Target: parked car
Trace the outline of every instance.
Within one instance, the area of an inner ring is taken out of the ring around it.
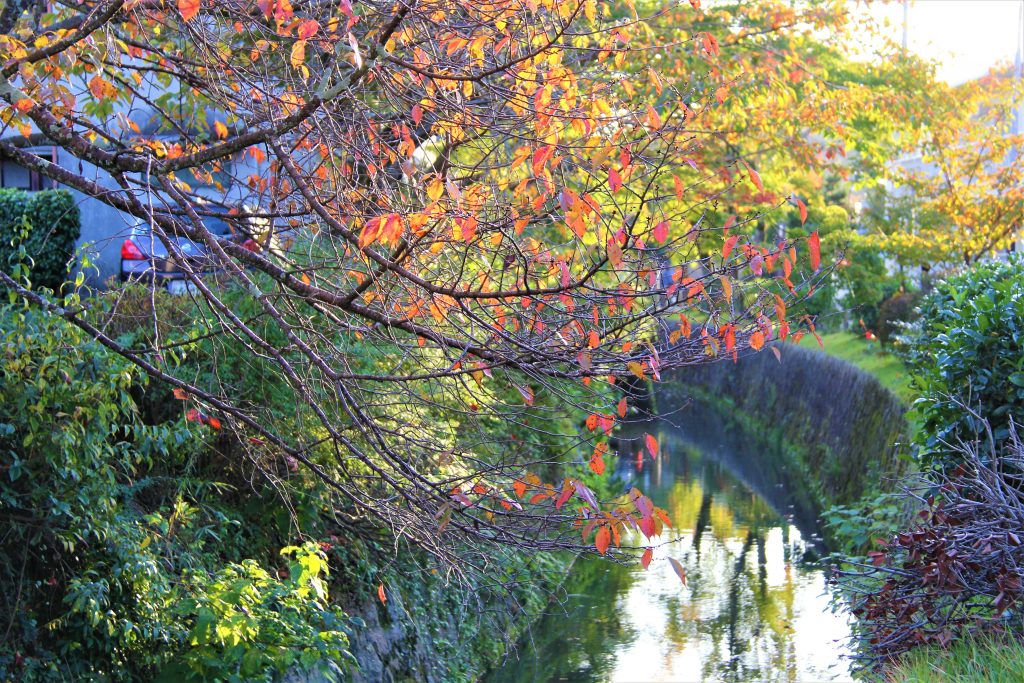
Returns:
[[[121,245],[120,281],[148,281],[166,287],[172,294],[187,291],[190,285],[180,265],[169,252],[164,242],[153,233],[150,223],[143,221],[134,226],[128,238]],[[252,219],[235,216],[225,208],[213,205],[204,208],[209,213],[221,214],[203,216],[205,228],[216,236],[238,242],[255,252],[262,249],[256,237],[266,233],[266,228]],[[181,255],[194,272],[211,272],[219,270],[206,244],[196,242],[184,237],[171,237]],[[279,247],[279,239],[274,239],[274,248]]]

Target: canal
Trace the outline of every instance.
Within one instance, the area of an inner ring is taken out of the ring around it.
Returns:
[[[616,474],[626,489],[637,486],[668,512],[674,527],[652,541],[655,557],[647,571],[635,563],[619,564],[593,559],[579,560],[545,616],[533,625],[506,662],[487,678],[488,683],[535,681],[619,682],[660,681],[821,681],[851,679],[844,640],[849,633],[849,616],[831,609],[825,572],[819,561],[825,552],[805,475],[786,466],[784,459],[758,446],[758,439],[719,417],[708,405],[692,404],[667,418],[633,426],[618,442],[621,456]],[[657,435],[662,449],[658,459],[638,460],[635,455],[645,431]],[[679,559],[687,573],[684,586],[666,558]]]

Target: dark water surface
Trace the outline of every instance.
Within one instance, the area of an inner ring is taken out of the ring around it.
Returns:
[[[848,616],[831,612],[824,571],[814,562],[823,550],[817,532],[815,511],[806,492],[804,473],[787,470],[778,459],[750,445],[756,441],[703,406],[693,405],[666,421],[640,426],[637,436],[649,431],[660,439],[661,456],[653,462],[648,458],[639,470],[634,457],[622,457],[618,474],[667,510],[674,527],[653,542],[673,541],[656,548],[649,570],[592,560],[578,561],[565,585],[560,604],[553,604],[548,615],[535,624],[508,661],[485,680],[489,683],[536,681],[618,682],[679,681],[814,681],[851,680],[843,638],[849,633]],[[688,580],[684,587],[666,560],[671,555],[686,568]],[[622,439],[620,451],[636,453],[639,444]]]

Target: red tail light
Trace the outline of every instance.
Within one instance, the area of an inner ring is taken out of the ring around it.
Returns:
[[[121,249],[121,258],[125,260],[143,260],[146,258],[140,249],[129,239],[123,242]]]

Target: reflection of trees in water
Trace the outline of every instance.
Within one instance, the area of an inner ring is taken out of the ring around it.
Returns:
[[[698,561],[695,552],[692,564],[688,563],[692,595],[685,600],[675,597],[666,600],[664,606],[669,616],[665,637],[671,647],[668,655],[694,643],[704,642],[712,646],[703,649],[702,676],[707,679],[737,681],[776,679],[797,680],[798,670],[791,624],[795,615],[795,580],[788,560],[792,553],[783,539],[784,582],[774,586],[768,584],[768,554],[766,532],[772,528],[753,527],[748,530],[738,553],[732,554],[719,539],[706,541],[704,558]]]
[[[569,681],[579,683],[606,681],[614,663],[614,650],[617,645],[633,641],[637,636],[621,613],[618,598],[627,593],[637,577],[631,568],[600,560],[581,560],[576,563],[564,587],[564,605],[553,603],[545,616],[532,627],[519,646],[518,662],[512,661],[486,678],[487,683],[519,683],[523,681]]]
[[[579,561],[565,588],[572,596],[564,609],[554,604],[549,615],[531,629],[532,638],[520,645],[519,662],[513,662],[487,679],[488,683],[523,681],[607,681],[617,667],[616,650],[634,643],[639,636],[630,624],[634,618],[638,629],[646,627],[645,615],[622,613],[630,589],[646,591],[667,621],[658,639],[663,671],[671,673],[676,656],[687,648],[700,649],[702,677],[709,680],[796,680],[800,673],[792,625],[796,612],[797,569],[792,565],[801,558],[805,542],[790,534],[791,527],[778,511],[794,501],[797,524],[807,519],[799,499],[804,492],[785,491],[778,486],[784,473],[771,466],[769,454],[735,453],[725,458],[703,454],[673,431],[658,433],[662,455],[637,471],[634,458],[623,458],[618,469],[627,489],[635,484],[669,512],[675,542],[667,552],[684,563],[688,576],[688,589],[676,589],[677,584],[652,583],[651,574],[601,561]],[[738,479],[732,468],[737,458],[746,462]],[[768,473],[757,471],[761,457]]]

